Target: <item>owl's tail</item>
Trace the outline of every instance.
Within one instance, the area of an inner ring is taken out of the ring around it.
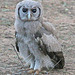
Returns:
[[[58,52],[60,51],[56,52],[49,52],[48,54],[52,60],[52,61],[54,64],[54,69],[62,69],[64,66],[65,62],[63,54],[63,52],[62,51]]]

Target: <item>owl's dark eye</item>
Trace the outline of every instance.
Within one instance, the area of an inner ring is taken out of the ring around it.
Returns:
[[[22,10],[24,13],[28,11],[28,9],[27,8],[23,8]]]
[[[30,10],[34,13],[36,13],[37,10],[35,9]]]

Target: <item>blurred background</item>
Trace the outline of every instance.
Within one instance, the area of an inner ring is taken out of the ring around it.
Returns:
[[[64,69],[60,70],[54,70],[50,71],[50,74],[48,75],[75,75],[75,0],[41,0],[42,6],[43,4],[44,12],[44,17],[46,17],[48,21],[52,23],[56,28],[58,30],[59,36],[59,41],[60,41],[63,48],[63,50],[62,50],[64,54],[65,60],[65,65]],[[17,3],[23,0],[0,0],[0,75],[25,75],[22,70],[21,68],[22,66],[12,46],[11,45],[11,44],[15,45],[15,34],[14,23],[15,17],[14,19],[15,12],[15,8]],[[47,75],[49,74],[45,74],[43,75]]]

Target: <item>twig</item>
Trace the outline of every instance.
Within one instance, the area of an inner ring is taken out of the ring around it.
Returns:
[[[13,44],[11,44],[14,49],[15,52],[22,66],[24,67],[23,63],[20,58]],[[31,54],[24,59],[27,60],[31,55]],[[27,65],[27,64],[32,58],[30,60],[29,59],[25,65]]]
[[[20,58],[13,44],[11,44],[14,49],[15,52],[22,66],[24,67],[23,63]]]
[[[59,64],[59,62],[63,59],[60,59],[54,66],[54,67]],[[51,69],[51,70],[52,71],[54,68]]]
[[[25,65],[26,65],[30,62],[32,58],[28,60]]]
[[[31,55],[32,54],[28,55],[25,59],[26,61]]]

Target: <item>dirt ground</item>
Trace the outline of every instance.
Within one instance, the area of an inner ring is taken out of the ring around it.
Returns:
[[[65,59],[65,65],[64,69],[60,70],[54,70],[50,71],[50,74],[43,74],[46,75],[75,75],[75,0],[43,0],[42,5],[43,3],[44,11],[44,17],[46,17],[50,23],[54,24],[54,25],[59,32],[59,39],[62,44],[63,48],[63,51]],[[16,4],[20,1],[22,0],[0,0],[0,75],[25,75],[21,68],[22,65],[21,64],[17,57],[17,56],[12,46],[11,45],[11,44],[16,45],[14,44],[15,40],[14,38],[15,33],[14,30],[15,32],[14,25],[14,13]]]

